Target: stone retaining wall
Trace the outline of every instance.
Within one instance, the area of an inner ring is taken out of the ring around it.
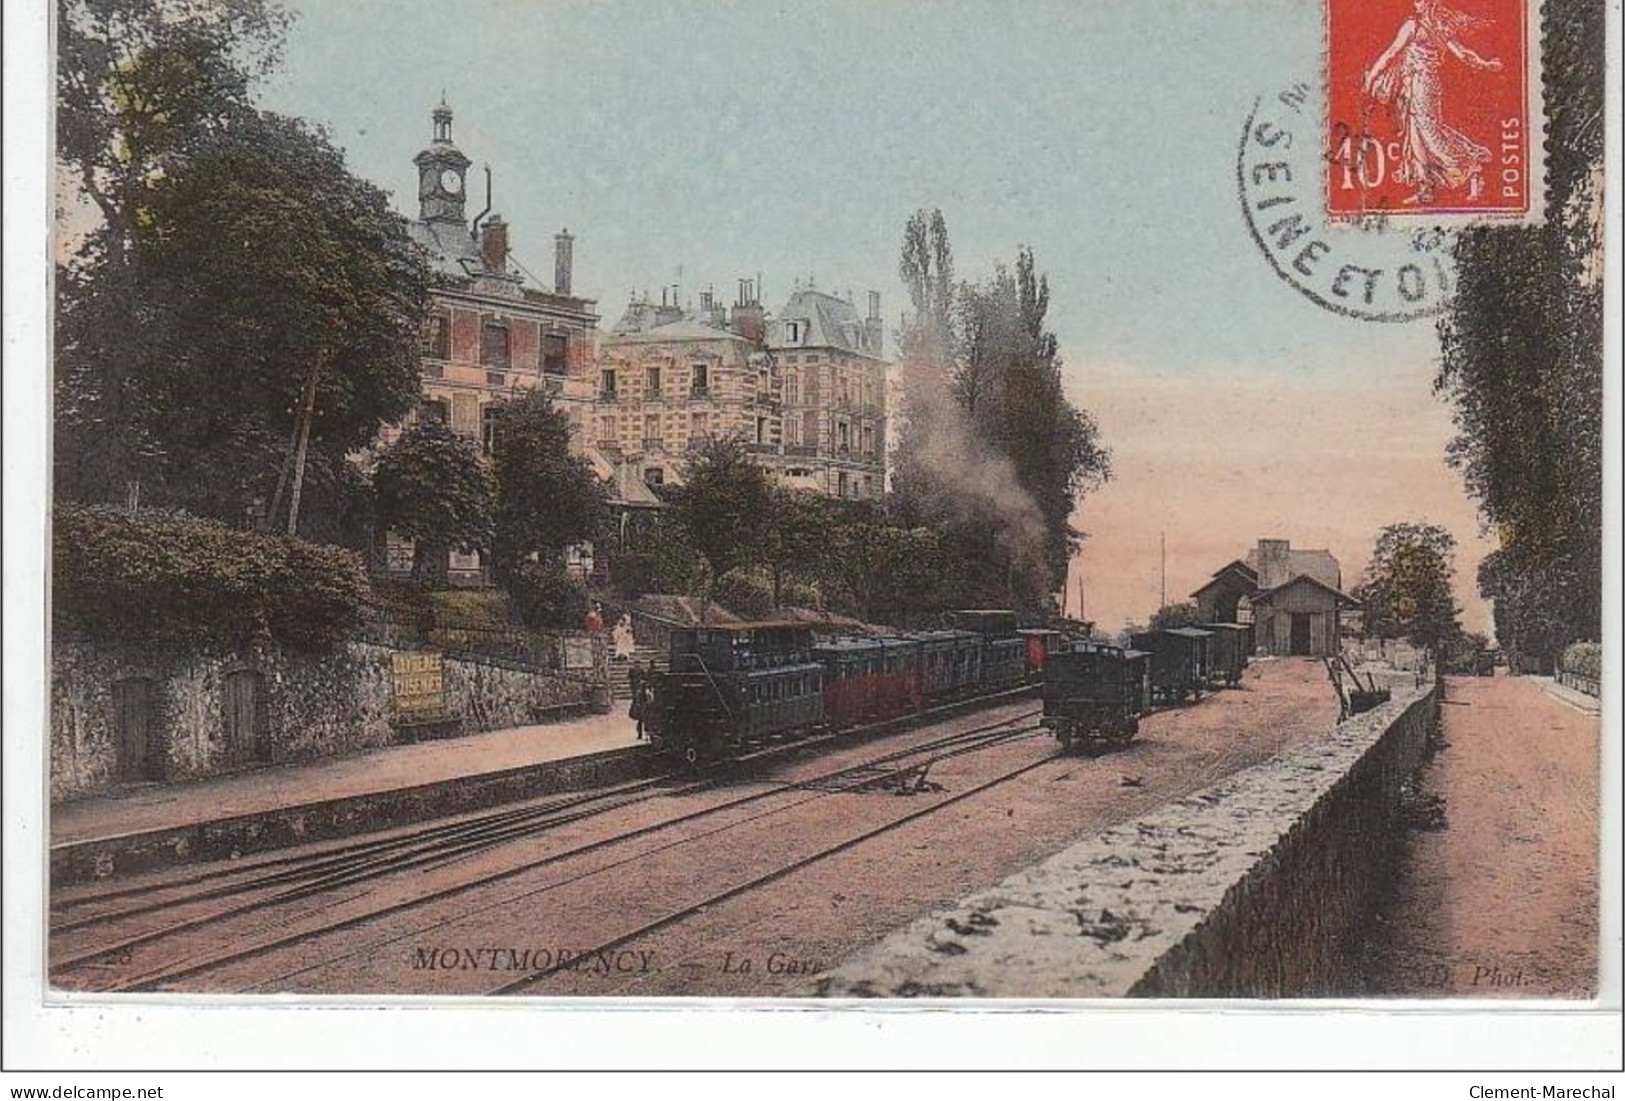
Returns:
[[[1419,766],[1438,707],[1436,687],[1395,676],[1393,701],[1341,723],[1319,743],[1238,774],[1220,784],[1081,842],[948,910],[936,912],[856,955],[821,980],[816,991],[824,996],[1213,997],[1281,997],[1350,994],[1354,950],[1396,856],[1401,787]]]
[[[255,767],[319,759],[413,739],[395,726],[390,648],[357,642],[316,656],[265,647],[240,655],[169,654],[61,640],[52,645],[50,789],[52,803],[112,791],[127,783],[197,779]],[[547,673],[492,659],[447,656],[443,664],[449,732],[456,734],[506,728],[566,717],[570,712],[608,708],[607,668],[599,645],[593,669],[581,675]],[[121,748],[120,685],[140,688],[141,707],[124,709],[142,711],[150,761],[142,769],[120,758],[131,754],[129,736]],[[228,682],[241,676],[252,682],[248,690],[233,694]]]

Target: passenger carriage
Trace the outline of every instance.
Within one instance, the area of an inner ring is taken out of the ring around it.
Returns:
[[[838,638],[814,646],[814,656],[823,669],[823,697],[825,714],[831,726],[837,729],[888,720],[919,711],[923,702],[918,643],[903,639],[874,639]]]

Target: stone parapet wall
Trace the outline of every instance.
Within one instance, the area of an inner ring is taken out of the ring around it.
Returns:
[[[606,688],[594,677],[542,673],[507,662],[466,657],[446,657],[443,662],[447,712],[461,717],[461,732],[466,733],[504,729],[546,721],[574,712],[598,709]]]
[[[953,907],[931,914],[860,953],[820,980],[816,991],[824,996],[1205,997],[1282,997],[1348,994],[1355,961],[1351,958],[1395,857],[1401,787],[1419,766],[1438,707],[1435,686],[1417,684],[1395,677],[1393,701],[1341,723],[1317,744],[1256,767],[1144,817],[1093,836]]]

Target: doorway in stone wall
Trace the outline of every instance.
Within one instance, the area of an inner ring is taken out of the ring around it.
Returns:
[[[164,776],[165,753],[157,722],[154,681],[145,677],[130,677],[115,682],[112,687],[112,703],[118,777],[121,781],[132,782],[161,780]]]
[[[226,736],[226,754],[230,765],[240,766],[269,762],[272,758],[265,706],[263,677],[257,671],[245,669],[229,673],[225,679],[224,705]]]

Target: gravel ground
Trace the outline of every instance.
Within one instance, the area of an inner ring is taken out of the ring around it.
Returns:
[[[1548,696],[1529,678],[1447,678],[1442,714],[1443,748],[1420,777],[1420,805],[1443,808],[1444,827],[1412,831],[1391,898],[1379,918],[1369,958],[1369,993],[1413,997],[1586,998],[1597,991],[1600,720]]]
[[[190,978],[171,988],[202,991],[460,994],[485,993],[556,961],[560,949],[573,954],[623,938],[637,927],[1028,764],[1037,766],[1019,777],[648,934],[636,936],[583,966],[540,977],[524,991],[539,995],[778,995],[807,993],[820,970],[927,911],[991,884],[1084,835],[1136,816],[1315,737],[1336,720],[1336,705],[1318,662],[1279,660],[1254,664],[1242,688],[1148,718],[1130,748],[1095,758],[1054,756],[1054,740],[1038,735],[935,764],[929,778],[937,788],[914,795],[781,790],[782,785],[928,738],[1032,711],[1030,702],[964,717],[931,728],[787,762],[719,791],[657,799],[446,865],[312,898],[229,929],[202,931],[165,951],[177,958],[350,916],[363,918],[348,927]],[[661,822],[756,790],[773,791],[767,798],[614,846],[524,871],[522,865],[586,842]],[[428,902],[413,901],[476,877],[511,869],[517,873]],[[363,917],[385,900],[403,904],[389,916]]]

